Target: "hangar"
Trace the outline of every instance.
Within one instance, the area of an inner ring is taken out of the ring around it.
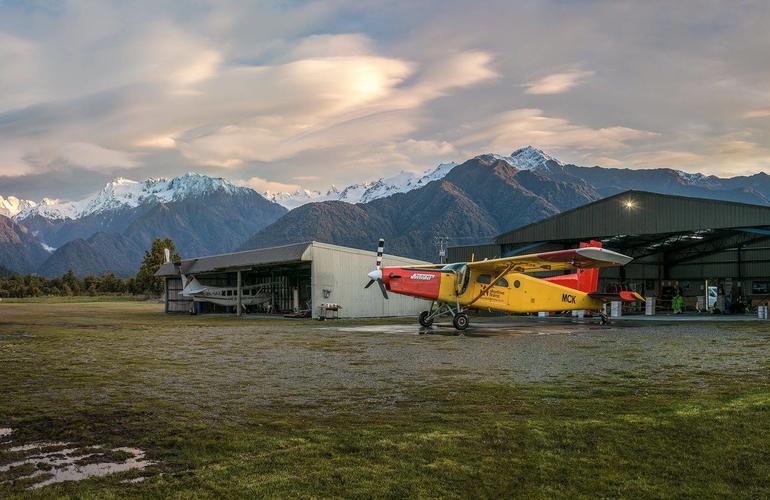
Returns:
[[[279,314],[306,311],[314,318],[322,317],[327,312],[321,308],[325,304],[340,305],[338,317],[379,317],[417,315],[427,307],[425,301],[396,294],[391,295],[390,300],[384,300],[377,289],[364,290],[368,273],[374,269],[376,260],[375,252],[322,243],[313,241],[304,243],[189,259],[176,263],[164,263],[155,275],[165,279],[165,312],[190,312],[193,308],[193,300],[182,295],[182,275],[193,276],[204,286],[229,287],[240,290],[250,285],[264,284],[270,295],[270,308],[266,310],[251,308],[247,312]],[[408,265],[425,264],[425,262],[386,254],[383,258],[383,265]],[[195,308],[200,312],[240,312],[234,308],[227,308],[209,303],[201,303]]]
[[[649,297],[656,297],[659,306],[665,307],[675,290],[680,290],[687,305],[694,308],[710,287],[715,287],[726,302],[723,307],[729,310],[740,301],[753,306],[767,301],[770,296],[770,207],[726,201],[661,194],[641,191],[627,191],[576,208],[499,235],[488,244],[448,248],[450,262],[510,256],[527,253],[576,247],[580,241],[599,240],[606,247],[634,257],[634,261],[624,268],[602,270],[599,292],[612,292],[622,289],[632,290]]]

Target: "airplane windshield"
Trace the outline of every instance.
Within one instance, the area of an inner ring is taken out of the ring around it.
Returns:
[[[456,272],[456,273],[461,271],[463,267],[467,264],[460,262],[462,263],[454,263],[445,265],[442,269],[443,270],[448,270]]]
[[[441,269],[445,271],[451,271],[457,276],[455,284],[457,295],[462,295],[466,291],[470,278],[470,272],[465,262],[461,262],[457,263],[448,264]]]

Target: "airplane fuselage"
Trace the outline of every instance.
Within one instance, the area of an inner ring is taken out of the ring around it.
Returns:
[[[516,313],[529,313],[543,311],[597,310],[602,308],[602,301],[592,297],[588,293],[522,273],[508,273],[491,288],[488,284],[497,277],[463,268],[458,264],[458,271],[393,267],[382,268],[382,279],[388,291],[396,293],[449,304],[457,304],[475,309],[491,309]]]

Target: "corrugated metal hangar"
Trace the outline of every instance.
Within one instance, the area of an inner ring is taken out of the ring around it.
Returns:
[[[602,270],[599,291],[613,292],[619,289],[633,290],[649,297],[656,297],[659,306],[666,307],[676,289],[680,291],[688,306],[695,307],[698,299],[713,285],[726,302],[721,306],[728,310],[737,310],[741,303],[752,305],[767,301],[770,291],[770,207],[707,199],[668,195],[638,191],[627,191],[499,235],[489,244],[448,248],[449,262],[465,261],[576,247],[581,241],[598,240],[606,247],[633,257],[634,261],[623,268]]]
[[[269,314],[283,314],[304,311],[315,319],[329,313],[322,305],[338,305],[340,310],[334,312],[340,317],[379,317],[416,315],[427,308],[425,301],[392,293],[389,300],[384,300],[378,289],[363,290],[368,273],[374,269],[376,260],[375,252],[315,242],[297,244],[182,260],[178,263],[164,263],[156,275],[165,279],[166,287],[165,296],[166,312],[239,312],[237,307],[223,306],[182,295],[183,276],[189,280],[193,277],[204,287],[217,287],[224,298],[233,303],[240,288],[242,305],[241,312]],[[384,255],[383,265],[414,265],[426,262],[389,255]],[[257,290],[267,298],[258,304],[249,305],[250,294]]]

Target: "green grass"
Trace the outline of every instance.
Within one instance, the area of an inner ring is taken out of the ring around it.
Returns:
[[[432,377],[372,347],[383,344],[399,352],[413,353],[454,339],[435,338],[414,347],[415,338],[368,334],[337,336],[317,333],[330,323],[239,320],[227,317],[166,316],[161,305],[141,302],[75,303],[0,304],[0,427],[15,428],[14,441],[25,442],[41,440],[142,448],[156,464],[148,469],[28,491],[9,474],[0,474],[0,497],[57,497],[108,498],[129,495],[148,497],[539,497],[767,497],[770,493],[770,369],[761,367],[736,371],[691,371],[670,365],[651,371],[629,368],[536,383],[509,382],[493,377],[474,377],[450,366],[435,370]],[[275,357],[300,352],[306,370],[288,371],[270,364]],[[349,369],[354,378],[335,382],[334,372]],[[13,454],[0,450],[0,466],[13,460]],[[134,485],[120,482],[139,475],[148,479]],[[735,336],[756,344],[758,334]],[[609,350],[614,344],[599,340]]]
[[[144,301],[148,300],[145,296],[114,294],[116,295],[76,296],[48,296],[17,298],[3,298],[1,304],[20,304],[43,303],[53,304],[60,303],[79,303],[102,302]]]

